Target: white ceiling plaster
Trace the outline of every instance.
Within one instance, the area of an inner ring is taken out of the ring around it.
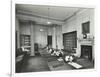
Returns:
[[[23,18],[24,19],[33,20],[37,22],[42,22],[40,23],[46,24],[47,19],[49,19],[49,21],[51,21],[53,23],[58,23],[58,21],[61,25],[64,21],[65,20],[70,17],[77,12],[81,10],[79,9],[83,9],[82,8],[68,7],[61,7],[53,6],[49,6],[37,5],[39,6],[35,5],[21,4],[16,4],[16,8],[19,15],[18,16],[21,20]],[[48,14],[49,12],[49,16],[48,18]],[[48,9],[49,7],[49,11]],[[42,21],[41,19],[42,17]],[[26,15],[28,16],[25,16]],[[28,17],[29,16],[31,17]]]

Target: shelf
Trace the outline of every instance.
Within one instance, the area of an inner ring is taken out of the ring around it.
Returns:
[[[20,35],[20,42],[21,46],[30,46],[31,45],[30,40],[30,35]]]

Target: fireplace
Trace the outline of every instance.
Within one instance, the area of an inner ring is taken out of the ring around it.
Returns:
[[[92,59],[92,46],[85,45],[81,45],[81,58],[85,58],[91,61]]]

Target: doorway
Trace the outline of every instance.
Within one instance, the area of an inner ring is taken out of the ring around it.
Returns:
[[[48,35],[47,38],[47,45],[52,46],[52,35]]]

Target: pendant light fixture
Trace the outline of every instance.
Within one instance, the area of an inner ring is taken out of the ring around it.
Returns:
[[[49,6],[48,9],[48,13],[47,24],[51,24],[50,20],[49,22],[49,18],[50,14],[49,16],[50,10]]]

